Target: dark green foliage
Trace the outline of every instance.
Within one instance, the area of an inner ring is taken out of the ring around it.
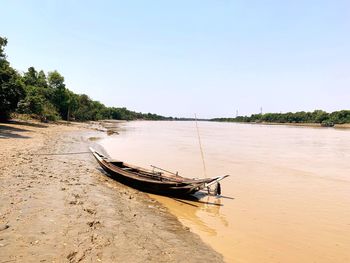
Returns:
[[[64,78],[62,75],[55,70],[56,71],[50,72],[48,74],[48,83],[49,87],[53,88],[54,89],[63,90],[65,89]]]
[[[324,120],[321,124],[321,126],[326,127],[333,127],[334,125],[334,123],[328,120]]]
[[[131,111],[124,107],[123,108],[119,108],[111,107],[113,108],[108,108],[108,114],[110,119],[125,120],[133,120],[137,119],[150,120],[170,120],[173,118],[169,117],[166,117],[155,114],[148,113],[146,114]]]
[[[45,99],[43,96],[37,95],[27,95],[24,99],[19,102],[17,112],[21,113],[30,114],[34,114],[41,115],[43,111],[44,107]]]
[[[23,77],[23,81],[26,86],[34,86],[43,88],[47,88],[48,86],[47,79],[45,74],[44,71],[37,72],[34,67],[30,67],[27,72],[24,73]]]
[[[346,110],[338,111],[330,113],[320,110],[316,110],[312,112],[304,112],[304,111],[293,113],[290,112],[286,113],[277,113],[255,114],[251,115],[250,117],[246,116],[239,116],[235,118],[220,118],[212,119],[212,121],[235,122],[246,122],[257,123],[261,122],[274,123],[319,123],[323,126],[330,127],[334,126],[336,124],[350,123],[350,111]]]
[[[5,60],[6,58],[6,53],[5,55],[4,50],[7,44],[7,39],[2,37],[0,37],[0,60]]]
[[[130,120],[140,118],[140,116],[137,116],[137,114],[128,110],[125,108],[111,108],[110,110],[111,118],[113,119],[126,120]]]
[[[350,110],[344,110],[340,111],[332,112],[329,116],[329,120],[333,122],[334,123],[342,124],[345,123],[350,123]]]
[[[52,91],[44,85],[42,87],[32,86],[25,86],[26,94],[25,98],[19,102],[17,110],[18,113],[33,114],[38,115],[39,118],[44,121],[49,120],[56,120],[61,119],[55,107],[50,100],[52,96]]]
[[[43,108],[42,116],[42,120],[47,121],[55,121],[61,119],[61,118],[57,112],[56,108],[50,103],[51,102],[46,101]]]
[[[70,100],[71,92],[67,89],[66,88],[64,82],[64,78],[61,74],[56,71],[53,71],[48,73],[47,81],[48,87],[51,91],[51,97],[49,98],[52,103],[56,108],[61,117],[66,120],[70,117],[68,115],[69,111],[70,107]]]
[[[157,114],[147,113],[148,114],[143,114],[143,118],[147,120],[164,120],[173,119],[171,118],[170,118],[158,115]]]
[[[99,102],[91,100],[87,95],[83,94],[84,95],[78,95],[77,100],[78,106],[76,110],[73,113],[74,118],[79,121],[94,120],[104,119],[105,115],[104,117],[103,111],[104,112],[106,107],[102,104]]]
[[[7,39],[0,37],[0,120],[6,120],[11,112],[15,110],[20,99],[24,97],[25,93],[24,92],[24,86],[20,75],[11,67],[9,63],[6,59],[6,54],[4,53],[4,49],[7,44]]]

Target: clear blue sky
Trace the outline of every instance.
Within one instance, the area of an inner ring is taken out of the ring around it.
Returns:
[[[195,112],[201,117],[233,116],[238,108],[240,115],[259,112],[262,105],[264,112],[279,112],[320,109],[330,111],[350,108],[350,1],[297,0],[271,1],[188,0],[184,1],[33,1],[1,0],[0,5],[0,35],[8,38],[7,54],[12,66],[22,71],[31,66],[48,71],[57,70],[64,75],[67,87],[77,93],[83,93],[110,106],[125,106],[132,110],[176,116],[192,116]]]

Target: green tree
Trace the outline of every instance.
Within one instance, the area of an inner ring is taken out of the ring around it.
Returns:
[[[51,120],[55,120],[60,119],[56,109],[52,104],[49,99],[51,94],[49,88],[40,87],[32,86],[25,86],[26,93],[26,97],[20,101],[18,105],[17,112],[21,113],[30,114],[35,114],[43,121]]]
[[[55,70],[56,71],[50,72],[48,74],[48,83],[51,88],[56,89],[65,89],[64,78],[60,73]]]
[[[24,73],[23,77],[23,81],[25,85],[36,86],[37,84],[38,78],[38,74],[34,67],[29,67],[27,72]]]
[[[61,74],[56,71],[53,71],[48,73],[48,85],[52,90],[52,96],[51,101],[53,104],[57,109],[62,119],[68,120],[67,119],[67,118],[69,114],[69,105],[70,95],[65,86],[64,82],[64,78]]]
[[[38,76],[36,86],[46,88],[48,88],[48,85],[47,78],[43,70],[40,70],[38,74]]]
[[[27,71],[27,72],[24,73],[23,77],[23,81],[25,85],[29,86],[33,86],[47,88],[48,86],[47,79],[45,74],[44,71],[37,72],[34,67],[29,67]]]
[[[81,121],[92,120],[92,114],[91,110],[92,106],[92,101],[87,95],[83,94],[78,96],[78,107],[76,111],[74,113],[75,119]]]
[[[312,113],[313,119],[313,121],[317,123],[321,123],[327,120],[329,117],[328,113],[324,111],[320,110],[316,110]]]
[[[20,75],[11,67],[9,63],[6,59],[6,55],[4,52],[5,47],[7,44],[7,39],[0,36],[0,120],[5,120],[9,118],[9,114],[16,109],[17,105],[21,98],[23,98],[25,94],[24,91],[24,86]]]

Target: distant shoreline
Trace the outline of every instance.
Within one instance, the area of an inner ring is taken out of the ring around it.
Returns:
[[[323,126],[319,123],[286,123],[268,122],[239,122],[221,121],[213,121],[211,122],[226,123],[231,123],[244,124],[263,125],[276,125],[285,126],[304,127],[323,128],[327,128],[346,129],[350,129],[350,123],[342,124],[336,124],[332,127],[327,127]]]
[[[243,124],[264,125],[273,125],[288,126],[299,127],[320,128],[325,128],[346,129],[350,129],[350,123],[340,124],[336,124],[332,127],[323,126],[319,123],[289,123],[267,122],[242,122],[234,121],[236,122],[228,121],[223,121],[211,120],[202,119],[197,121],[217,122],[220,123],[234,123]],[[102,129],[97,129],[97,130],[103,131],[102,128],[106,129],[109,134],[109,132],[114,133],[118,133],[118,128],[115,126],[108,126],[109,123],[117,122],[120,123],[124,123],[128,121],[105,120],[101,120],[103,121],[95,121],[90,123],[95,123],[99,125]],[[196,121],[193,119],[189,120],[191,119],[183,120],[185,119],[178,120],[174,119],[172,120],[165,120],[168,121]],[[148,120],[131,120],[134,121],[150,121]],[[153,120],[156,121],[166,121],[164,120]]]

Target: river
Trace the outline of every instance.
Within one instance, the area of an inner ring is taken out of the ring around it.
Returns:
[[[221,198],[205,196],[197,202],[151,195],[178,217],[180,221],[215,249],[224,255],[226,262],[350,262],[350,130],[329,128],[319,128],[208,122],[198,122],[203,149],[207,176],[231,175],[222,182],[222,194]],[[102,140],[101,144],[113,158],[144,167],[155,165],[187,177],[204,177],[203,168],[195,122],[159,121],[134,121],[120,124],[120,134]]]

